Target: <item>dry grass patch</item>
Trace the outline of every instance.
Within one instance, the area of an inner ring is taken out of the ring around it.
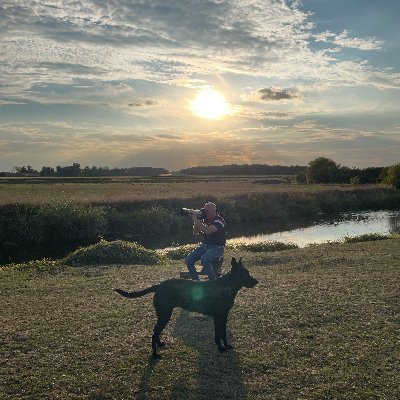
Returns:
[[[356,188],[348,185],[294,185],[290,184],[268,185],[254,184],[254,176],[240,177],[176,177],[169,179],[162,178],[146,179],[134,178],[124,181],[113,181],[113,179],[100,183],[74,183],[72,179],[70,183],[56,183],[50,178],[47,183],[28,184],[24,183],[3,184],[0,178],[0,206],[14,204],[27,204],[34,205],[50,203],[60,199],[95,204],[110,204],[168,200],[190,200],[194,198],[205,198],[210,197],[220,199],[234,198],[238,196],[257,194],[270,194],[290,193],[294,195],[333,192],[344,192],[357,190],[362,192],[386,186],[367,185]]]
[[[111,292],[114,287],[138,289],[178,275],[183,266],[181,260],[151,268],[144,266],[130,266],[102,268],[68,267],[51,274],[45,271],[8,269],[0,271],[0,322],[2,329],[0,352],[1,375],[0,398],[21,399],[249,399],[399,399],[398,377],[400,354],[398,336],[400,321],[399,287],[400,283],[400,239],[391,239],[371,242],[326,245],[268,253],[227,253],[226,260],[232,255],[244,257],[245,264],[259,281],[258,287],[240,291],[228,322],[228,330],[235,348],[231,353],[219,354],[213,340],[213,324],[211,320],[198,314],[176,310],[163,336],[168,346],[162,351],[163,359],[155,364],[150,361],[150,336],[155,320],[151,296],[133,300],[124,299]]]

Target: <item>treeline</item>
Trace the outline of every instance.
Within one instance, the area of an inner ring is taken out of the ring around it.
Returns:
[[[354,184],[365,184],[386,183],[400,189],[400,163],[389,167],[369,167],[365,169],[343,166],[330,159],[323,157],[319,157],[309,162],[307,166],[289,166],[258,164],[230,164],[218,166],[200,166],[183,169],[177,172],[183,175],[253,175],[286,176],[280,180],[267,182],[271,183],[294,182],[299,183]],[[15,173],[0,172],[0,176],[7,177],[15,176],[20,177],[28,176],[55,177],[93,177],[150,176],[171,175],[166,168],[144,167],[114,168],[104,167],[82,167],[78,162],[68,166],[57,166],[56,168],[45,166],[39,172],[30,166],[15,167]]]
[[[202,166],[192,167],[180,170],[180,173],[186,175],[293,175],[305,171],[306,166],[284,166],[278,165],[256,164],[244,164],[240,165],[236,164],[227,164],[229,165],[213,166]]]
[[[157,176],[169,173],[165,168],[145,167],[113,168],[91,166],[93,167],[85,166],[83,169],[79,163],[73,163],[72,165],[66,166],[56,166],[56,168],[45,166],[44,165],[40,171],[33,169],[30,165],[26,166],[18,166],[14,168],[15,172],[13,173],[9,173],[1,172],[0,176],[32,176],[55,177],[95,177],[118,176]]]
[[[398,188],[400,187],[400,163],[389,167],[369,167],[364,169],[356,168],[351,168],[341,165],[330,159],[323,157],[319,157],[314,160],[309,162],[307,167],[304,172],[300,173],[296,177],[297,182],[318,183],[343,183],[356,185],[359,184],[364,184],[385,183]]]

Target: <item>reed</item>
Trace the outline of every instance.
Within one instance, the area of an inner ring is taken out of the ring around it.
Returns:
[[[183,244],[192,240],[190,219],[181,216],[180,211],[182,207],[198,207],[210,200],[217,203],[219,211],[228,222],[228,234],[242,235],[244,230],[262,225],[276,231],[297,226],[298,222],[310,223],[318,219],[321,215],[334,215],[338,212],[400,208],[400,191],[381,186],[355,187],[309,186],[305,187],[289,186],[267,190],[263,192],[253,192],[250,182],[244,183],[239,191],[229,193],[229,188],[233,181],[219,182],[219,192],[212,192],[213,187],[204,186],[204,193],[190,198],[173,195],[171,191],[166,190],[161,199],[153,200],[120,201],[113,203],[107,203],[98,198],[98,203],[73,200],[68,196],[59,197],[47,202],[11,204],[0,207],[0,264],[26,261],[36,258],[51,257],[62,257],[78,247],[96,243],[100,236],[110,240],[122,239],[136,242],[151,248],[171,246],[173,242]],[[154,183],[143,183],[146,190]],[[225,188],[224,196],[217,196]]]

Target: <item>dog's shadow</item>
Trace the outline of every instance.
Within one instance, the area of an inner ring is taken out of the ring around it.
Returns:
[[[184,380],[174,383],[169,399],[173,400],[190,398],[203,399],[230,399],[243,400],[247,398],[245,387],[242,381],[239,358],[234,349],[224,353],[219,353],[214,341],[214,324],[212,318],[180,309],[175,310],[178,314],[171,334],[195,351],[196,356],[188,355],[189,363],[194,363],[192,370],[196,372],[197,384],[195,388]],[[150,360],[142,374],[138,399],[147,399],[149,394],[149,381],[158,361]],[[232,335],[228,332],[228,341],[234,346]],[[178,342],[173,346],[179,346]],[[193,362],[189,358],[193,356]],[[167,362],[166,359],[159,362]]]
[[[214,322],[211,318],[195,313],[191,313],[185,310],[177,310],[179,313],[176,320],[173,331],[173,335],[197,353],[197,357],[194,357],[193,362],[197,362],[197,379],[196,398],[207,399],[213,398],[230,399],[246,399],[246,391],[241,379],[241,370],[238,356],[234,349],[224,353],[220,353],[217,348],[214,341]],[[192,390],[183,382],[181,382],[173,388],[170,399],[175,399],[180,398],[183,393],[187,394]],[[228,329],[228,341],[234,346],[233,338]]]

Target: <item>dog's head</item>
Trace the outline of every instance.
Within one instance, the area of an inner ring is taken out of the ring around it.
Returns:
[[[238,262],[233,256],[231,263],[232,268],[231,269],[231,274],[240,285],[243,286],[247,288],[251,288],[255,286],[258,282],[255,278],[251,276],[248,270],[244,267],[242,262],[242,258],[240,258]]]

